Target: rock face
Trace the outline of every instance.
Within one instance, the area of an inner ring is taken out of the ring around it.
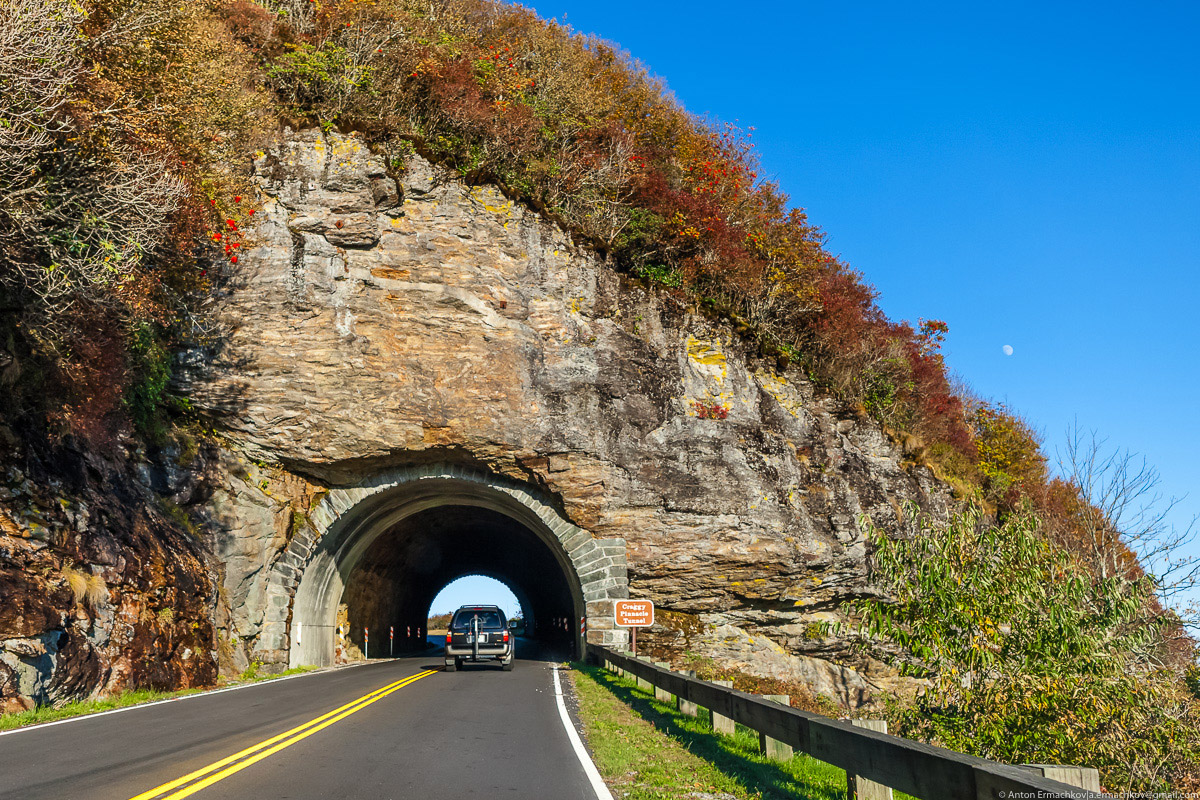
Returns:
[[[139,475],[118,469],[116,463],[64,447],[52,453],[23,450],[11,435],[5,435],[5,471],[0,480],[0,712],[25,710],[39,704],[59,703],[134,687],[169,689],[213,683],[218,670],[213,648],[213,585],[202,544],[171,518],[172,501],[154,493]]]
[[[851,702],[881,678],[869,663],[850,668],[843,642],[822,639],[813,623],[833,617],[840,602],[866,591],[864,542],[856,521],[862,515],[894,527],[903,500],[942,514],[949,495],[925,468],[904,465],[899,449],[875,424],[830,398],[823,398],[795,371],[779,374],[729,328],[655,289],[617,273],[550,223],[490,187],[467,187],[413,154],[397,175],[354,136],[293,131],[254,163],[262,194],[254,242],[243,252],[220,310],[228,335],[215,351],[193,353],[182,386],[197,408],[222,421],[230,443],[208,509],[230,635],[251,658],[269,591],[267,573],[323,488],[350,484],[392,467],[438,462],[459,463],[526,482],[555,499],[567,520],[599,537],[627,540],[630,594],[653,599],[667,614],[646,640],[666,653],[695,652],[758,674],[804,681]]]
[[[692,654],[753,674],[802,683],[851,705],[894,678],[821,632],[843,601],[869,592],[860,515],[892,528],[906,500],[943,515],[950,496],[926,469],[906,464],[897,446],[871,421],[814,390],[798,372],[779,373],[731,329],[658,289],[621,275],[540,216],[490,187],[469,187],[415,155],[388,166],[357,138],[311,130],[287,133],[253,164],[260,190],[253,232],[218,303],[225,335],[212,347],[183,354],[176,388],[218,426],[220,444],[100,457],[62,448],[53,455],[8,449],[0,493],[0,711],[135,686],[172,687],[212,683],[219,668],[239,673],[253,661],[286,664],[298,577],[342,514],[388,476],[439,471],[446,486],[495,486],[522,498],[571,554],[570,570],[603,569],[604,586],[656,601],[657,625],[638,638],[658,656],[681,660]],[[388,606],[371,587],[398,585],[384,568],[421,554],[379,555],[367,577],[349,585],[335,621],[345,628],[359,610]],[[432,520],[460,538],[487,516],[479,510]],[[566,640],[576,623],[557,611],[537,623]],[[588,599],[590,635],[613,636]],[[337,639],[338,652],[357,653],[353,641]],[[17,440],[0,427],[0,445]]]

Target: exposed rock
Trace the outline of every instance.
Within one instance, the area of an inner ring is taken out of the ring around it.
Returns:
[[[579,537],[625,541],[630,594],[657,602],[660,623],[638,638],[664,656],[702,655],[747,673],[809,684],[817,691],[853,705],[897,678],[813,627],[836,617],[842,601],[869,593],[860,516],[892,528],[906,499],[943,515],[950,497],[928,470],[903,463],[899,448],[868,419],[816,391],[796,370],[781,375],[733,330],[665,292],[619,274],[552,224],[490,187],[469,187],[415,155],[396,178],[358,138],[312,130],[291,133],[254,163],[261,194],[255,227],[218,307],[226,336],[213,347],[180,355],[178,389],[221,428],[223,449],[167,444],[149,455],[132,449],[104,460],[63,448],[53,454],[9,453],[0,487],[0,711],[137,686],[171,688],[212,682],[219,668],[238,673],[254,662],[285,663],[292,587],[314,533],[308,519],[328,496],[394,468],[450,463],[533,487]],[[624,560],[600,547],[593,563],[624,575]],[[348,659],[362,653],[340,633],[335,646]]]
[[[303,476],[314,484],[349,485],[387,467],[446,460],[466,463],[533,484],[557,497],[567,518],[598,537],[623,537],[628,543],[630,592],[700,620],[704,632],[683,641],[670,628],[655,628],[646,639],[678,652],[690,648],[764,675],[803,677],[821,690],[853,701],[868,687],[864,675],[821,658],[852,659],[841,642],[808,640],[800,632],[867,588],[860,515],[893,527],[905,499],[943,513],[949,496],[926,469],[903,465],[899,448],[871,421],[815,391],[797,371],[779,374],[730,329],[667,295],[618,274],[555,227],[491,187],[467,187],[416,156],[409,159],[397,193],[380,160],[357,138],[309,130],[291,134],[254,164],[263,193],[255,243],[241,258],[221,312],[229,335],[212,358],[184,358],[195,367],[181,384],[197,407],[224,421],[225,433],[248,460],[280,466],[271,476]],[[290,600],[270,597],[263,570],[280,554],[299,495],[259,491],[251,479],[227,475],[209,509],[222,528],[213,541],[236,634],[254,637],[264,603]]]
[[[52,452],[5,452],[7,468],[0,504],[0,712],[81,699],[99,693],[139,687],[172,688],[212,683],[216,676],[213,642],[211,582],[199,544],[161,510],[165,501],[137,480],[138,473],[164,476],[163,492],[195,480],[179,467],[157,464],[138,470],[120,470],[115,464],[62,446]]]

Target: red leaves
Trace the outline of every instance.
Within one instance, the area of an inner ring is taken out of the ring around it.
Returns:
[[[729,410],[728,407],[716,403],[708,404],[698,401],[693,401],[692,406],[697,417],[701,419],[727,419]]]

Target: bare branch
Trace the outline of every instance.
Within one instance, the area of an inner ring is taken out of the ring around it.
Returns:
[[[1193,549],[1198,533],[1196,516],[1182,530],[1170,521],[1183,498],[1165,497],[1160,488],[1161,476],[1144,458],[1127,450],[1107,448],[1108,442],[1094,431],[1085,432],[1075,423],[1068,429],[1064,446],[1056,452],[1059,472],[1086,501],[1072,518],[1073,525],[1082,534],[1086,557],[1095,571],[1104,578],[1128,574],[1134,565],[1133,556],[1155,582],[1159,601],[1175,610],[1185,624],[1195,627],[1200,624],[1196,609],[1179,608],[1180,602],[1194,596],[1200,585],[1200,557]]]

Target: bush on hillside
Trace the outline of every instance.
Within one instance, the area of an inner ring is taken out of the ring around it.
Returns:
[[[1180,670],[1170,668],[1164,635],[1174,623],[1173,615],[1154,608],[1151,578],[1098,578],[1064,550],[1049,543],[1035,516],[1014,514],[1001,525],[992,524],[972,508],[940,527],[909,506],[910,529],[904,538],[890,538],[864,518],[864,531],[874,546],[873,573],[888,599],[857,601],[851,609],[861,621],[859,644],[910,675],[925,679],[929,686],[911,704],[893,707],[890,717],[895,733],[1009,763],[1057,763],[1097,767],[1108,789],[1152,791],[1200,786],[1200,706]]]
[[[0,281],[5,315],[1,321],[13,357],[25,364],[25,382],[8,390],[18,400],[36,402],[63,431],[103,438],[119,423],[123,408],[139,409],[141,400],[121,404],[125,387],[142,381],[137,350],[147,333],[165,342],[206,329],[199,311],[214,253],[206,233],[228,214],[239,180],[226,171],[262,130],[261,107],[271,105],[270,97],[253,88],[256,67],[238,48],[211,6],[152,0],[97,0],[86,5],[70,0],[13,0],[0,6]]]

